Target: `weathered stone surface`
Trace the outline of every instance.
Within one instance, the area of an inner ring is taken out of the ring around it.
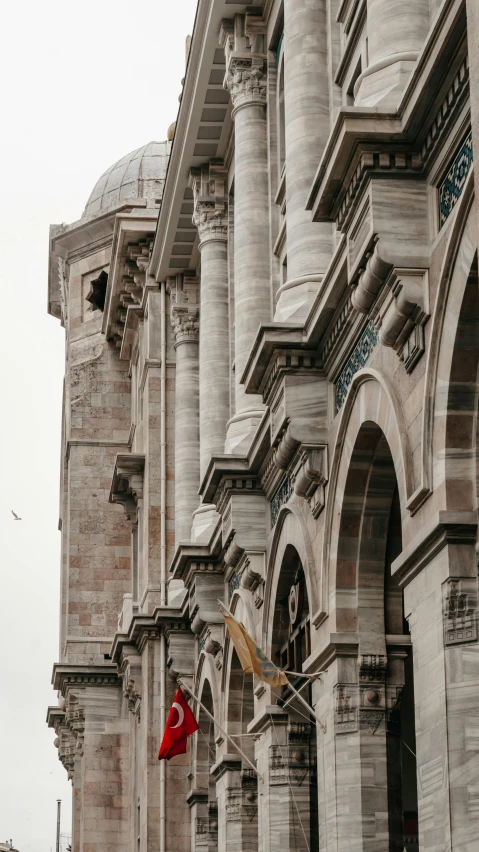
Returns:
[[[49,309],[66,327],[66,367],[61,490],[62,541],[60,654],[53,681],[60,703],[47,711],[58,754],[73,785],[73,852],[200,852],[294,852],[473,852],[479,845],[479,659],[477,531],[477,425],[479,349],[478,224],[473,157],[479,142],[479,90],[476,4],[472,1],[288,0],[242,6],[219,0],[201,0],[165,183],[167,143],[154,143],[123,159],[99,180],[81,222],[50,229]],[[274,663],[287,671],[307,706],[287,688],[281,693],[243,670],[218,610],[220,598]],[[178,683],[191,693],[200,728],[184,754],[159,765],[156,754]]]

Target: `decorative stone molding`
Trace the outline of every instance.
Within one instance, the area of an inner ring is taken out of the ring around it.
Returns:
[[[374,682],[385,683],[388,664],[387,656],[381,655],[368,654],[366,655],[361,655],[359,659],[359,677],[361,682]]]
[[[182,343],[191,341],[198,342],[199,338],[199,282],[195,273],[185,273],[167,278],[167,288],[171,301],[170,318],[175,337],[175,348]]]
[[[125,645],[122,649],[119,664],[119,669],[123,682],[123,694],[127,702],[129,711],[135,715],[140,715],[141,701],[142,669],[141,657],[135,645]]]
[[[70,692],[66,704],[66,711],[65,720],[67,725],[75,740],[75,750],[80,756],[83,755],[85,720],[84,708],[80,706],[78,695]]]
[[[140,716],[141,698],[141,694],[138,690],[137,681],[133,678],[130,677],[127,681],[124,687],[123,693],[127,701],[129,711],[135,715]]]
[[[450,578],[443,585],[444,613],[443,617],[444,625],[444,641],[445,647],[477,642],[478,637],[477,622],[478,615],[477,596],[477,578]]]
[[[203,810],[203,815],[196,816],[195,821],[195,849],[205,852],[212,852],[217,849],[218,839],[218,806],[216,802],[208,802],[206,813]]]
[[[288,728],[288,736],[287,745],[270,745],[270,786],[293,785],[301,787],[307,777],[316,774],[316,761],[310,757],[310,738],[311,726],[306,723],[289,723]]]
[[[226,241],[228,229],[227,182],[227,173],[222,160],[214,160],[197,168],[192,168],[190,172],[189,185],[193,192],[194,203],[193,222],[197,226],[200,242],[200,248],[206,242],[212,240],[219,240]]]
[[[350,684],[337,684],[334,689],[334,725],[336,734],[349,734],[358,730],[357,686]]]
[[[142,454],[130,453],[128,454],[118,454],[116,457],[114,471],[110,493],[109,502],[123,505],[127,519],[137,523],[137,518],[138,502],[143,498],[143,479],[145,463],[145,456]]]

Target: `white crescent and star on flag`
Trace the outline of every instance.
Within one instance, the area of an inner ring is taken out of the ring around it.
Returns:
[[[182,724],[184,720],[184,711],[180,704],[177,702],[173,702],[172,707],[176,709],[178,713],[178,722],[174,725],[170,725],[171,728],[179,728]]]

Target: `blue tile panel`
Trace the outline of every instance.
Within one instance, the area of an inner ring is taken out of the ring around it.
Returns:
[[[466,137],[460,145],[438,190],[439,194],[439,226],[442,227],[453,210],[462,193],[466,180],[473,163],[472,131],[469,131]]]
[[[239,588],[240,584],[240,579],[235,570],[231,576],[228,583],[229,589],[229,599],[231,599],[235,590]]]
[[[378,342],[378,332],[373,322],[369,321],[338,378],[336,384],[336,408],[338,412],[342,407],[355,374],[366,365]]]
[[[280,486],[273,497],[271,503],[271,514],[272,526],[274,527],[277,521],[277,520],[281,506],[287,502],[293,491],[293,486],[290,477],[286,476],[283,480]]]

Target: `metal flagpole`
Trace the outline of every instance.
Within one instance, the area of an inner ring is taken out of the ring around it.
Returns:
[[[56,852],[60,852],[60,834],[61,812],[61,800],[57,800],[57,819],[56,842]]]
[[[179,678],[177,680],[182,688],[186,689],[193,699],[203,710],[216,726],[218,729],[235,748],[241,756],[262,781],[262,777],[253,763],[244,753],[227,733],[223,730],[214,717],[189,687]]]
[[[326,726],[319,718],[313,709],[292,685],[288,679],[288,685],[291,690],[305,707],[306,707],[311,715],[316,719],[324,733],[326,733]],[[277,669],[284,674],[290,674],[314,679],[325,672],[321,672],[311,675],[305,675],[301,673],[290,672]],[[235,617],[227,607],[218,598],[218,602],[220,610],[226,612],[229,617],[236,621]]]
[[[294,694],[309,712],[317,721],[321,728],[324,734],[327,731],[326,726],[321,719],[320,720],[315,711],[308,703],[300,693],[295,689],[289,681],[289,687]]]

